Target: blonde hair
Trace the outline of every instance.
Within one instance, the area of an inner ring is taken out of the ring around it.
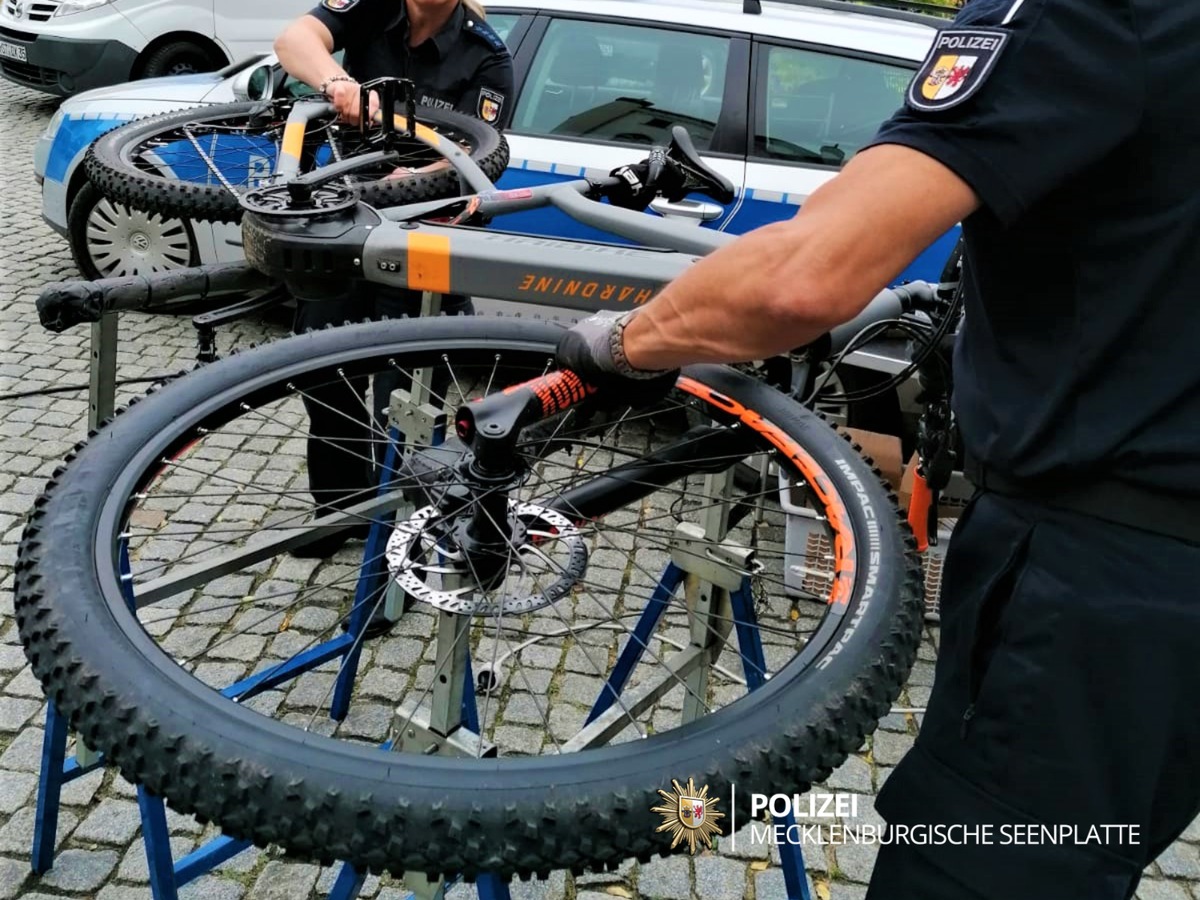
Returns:
[[[477,18],[481,20],[486,20],[486,12],[481,3],[476,0],[462,0],[464,6]]]

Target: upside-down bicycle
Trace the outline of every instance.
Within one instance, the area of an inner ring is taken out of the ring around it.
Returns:
[[[84,737],[134,779],[233,834],[326,862],[341,859],[378,871],[521,875],[606,866],[671,849],[653,809],[673,780],[702,782],[717,796],[761,790],[792,792],[824,778],[865,740],[895,699],[915,658],[921,613],[920,570],[892,496],[852,445],[801,403],[747,374],[716,365],[686,368],[668,400],[641,410],[617,407],[553,363],[559,326],[523,319],[467,318],[365,323],[292,337],[197,368],[122,412],[75,452],[39,499],[19,548],[17,619],[36,674]],[[394,131],[440,151],[475,194],[379,210],[365,204],[346,178],[362,167],[393,164],[389,146],[249,191],[240,198],[248,265],[48,289],[39,303],[45,322],[60,328],[107,310],[141,308],[283,283],[314,291],[360,277],[378,283],[569,305],[629,308],[727,238],[596,202],[616,186],[612,178],[500,193],[458,145],[418,125],[422,111],[409,109]],[[354,400],[339,412],[364,424],[362,458],[378,472],[378,485],[346,510],[306,502],[303,405],[335,387]],[[632,247],[535,238],[477,226],[504,214],[545,204],[646,246]],[[943,302],[929,284],[884,291],[859,318],[810,347],[809,361],[836,357],[862,329]],[[728,192],[678,128],[664,158],[684,179],[673,191]],[[292,560],[286,551],[363,522],[372,525],[368,539],[325,562]],[[363,387],[377,373],[401,374],[381,426]],[[398,621],[391,639],[364,643],[364,621],[380,606]],[[329,113],[315,102],[293,108],[294,123]]]

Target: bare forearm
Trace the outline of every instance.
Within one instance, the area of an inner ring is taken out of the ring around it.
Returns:
[[[330,78],[346,74],[344,70],[331,55],[332,40],[321,32],[325,29],[315,20],[307,17],[291,24],[275,41],[274,49],[284,69],[293,77],[314,88],[318,88]]]
[[[836,324],[837,313],[824,302],[817,266],[796,248],[804,246],[803,224],[794,221],[761,228],[697,264],[665,289],[632,320],[625,333],[625,351],[632,365],[644,369],[664,369],[699,362],[731,362],[765,358],[807,344]]]
[[[666,369],[697,362],[730,362],[764,358],[805,345],[855,315],[929,244],[978,205],[970,187],[938,162],[907,148],[887,146],[870,149],[851,162],[843,173],[816,192],[795,219],[758,230],[699,262],[635,315],[625,331],[624,350],[631,365],[644,369]]]

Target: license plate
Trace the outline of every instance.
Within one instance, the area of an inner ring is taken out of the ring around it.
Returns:
[[[27,55],[26,48],[16,44],[0,41],[0,58],[4,58],[22,62],[27,62]]]

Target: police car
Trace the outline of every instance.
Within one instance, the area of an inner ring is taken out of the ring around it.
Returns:
[[[940,19],[911,11],[921,4],[879,0],[871,6],[837,0],[632,0],[539,0],[535,3],[495,1],[489,5],[489,22],[510,46],[515,59],[517,95],[512,102],[511,163],[500,187],[517,188],[604,171],[637,159],[647,146],[665,141],[671,124],[684,123],[707,160],[738,187],[735,201],[724,206],[708,198],[654,202],[653,214],[735,234],[791,217],[799,204],[871,138],[880,122],[901,104],[904,90],[929,47]],[[81,160],[93,138],[129,119],[183,107],[244,99],[266,84],[283,93],[303,87],[283,77],[273,56],[258,56],[212,74],[156,79],[91,91],[65,101],[40,140],[35,153],[36,175],[42,181],[45,220],[69,239],[82,272],[89,277],[137,273],[240,258],[240,235],[236,227],[175,220],[128,210],[101,198],[87,183]],[[609,237],[581,226],[554,209],[507,217],[501,226],[527,232],[603,240]],[[950,233],[929,249],[901,278],[936,279],[956,237]]]

